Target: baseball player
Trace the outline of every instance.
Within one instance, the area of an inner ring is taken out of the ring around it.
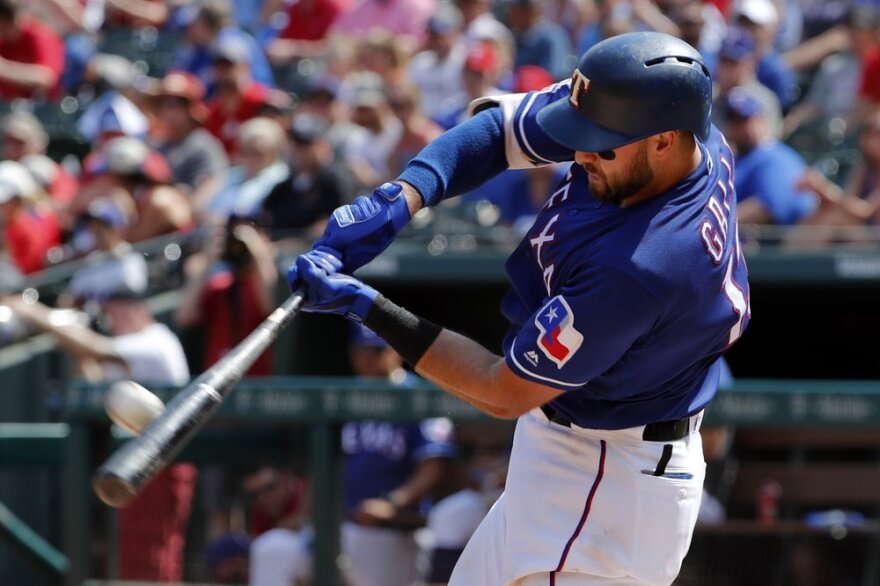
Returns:
[[[415,158],[396,181],[337,210],[313,250],[297,259],[288,275],[292,287],[308,287],[307,311],[342,314],[375,330],[421,374],[450,393],[495,416],[518,419],[505,490],[469,542],[452,575],[451,586],[620,585],[666,585],[674,580],[689,546],[700,503],[705,468],[699,431],[702,413],[717,391],[720,355],[742,335],[750,316],[747,272],[737,235],[732,154],[723,136],[710,124],[711,82],[700,54],[685,42],[662,33],[642,32],[611,37],[584,53],[571,79],[536,92],[479,100],[472,118],[438,138]],[[566,177],[548,197],[532,228],[505,263],[511,285],[500,308],[511,324],[500,355],[405,310],[349,274],[383,250],[415,210],[471,188],[504,168],[533,166],[573,160]]]

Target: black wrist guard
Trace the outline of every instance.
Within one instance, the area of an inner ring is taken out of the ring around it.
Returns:
[[[400,354],[407,363],[414,367],[437,338],[442,330],[440,326],[420,317],[401,307],[379,294],[375,299],[364,323],[369,328],[385,340],[396,351]]]

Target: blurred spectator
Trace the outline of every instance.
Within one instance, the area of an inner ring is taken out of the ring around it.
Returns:
[[[238,131],[237,152],[238,165],[230,169],[222,186],[207,202],[196,202],[198,212],[202,217],[224,219],[229,216],[254,217],[259,213],[263,202],[274,186],[288,176],[289,170],[283,158],[285,142],[284,131],[275,121],[265,118],[253,118],[242,124]]]
[[[507,6],[507,22],[513,32],[515,40],[515,54],[514,69],[526,65],[537,65],[551,72],[555,79],[563,79],[571,76],[571,63],[568,56],[572,51],[567,32],[558,24],[550,21],[544,16],[541,0],[510,0]]]
[[[816,226],[857,226],[880,223],[880,111],[875,111],[861,130],[858,141],[860,160],[852,171],[844,189],[832,182],[816,169],[806,169],[800,183],[802,187],[809,189],[819,196],[819,207],[813,215],[806,219],[804,223]],[[826,234],[823,239],[829,238],[833,234]],[[814,230],[814,240],[819,239]]]
[[[698,49],[703,58],[705,64],[714,78],[716,72],[721,39],[719,35],[713,35],[712,21],[717,19],[717,24],[723,25],[723,18],[713,5],[697,1],[687,1],[676,4],[669,14],[670,18],[680,31],[679,37]],[[711,21],[708,25],[707,20]]]
[[[288,142],[290,154],[290,175],[275,186],[263,202],[261,215],[272,232],[273,239],[281,238],[286,230],[307,229],[315,235],[319,234],[333,210],[354,198],[354,182],[348,169],[337,161],[336,154],[328,138],[329,124],[317,115],[303,111],[295,116],[288,131]]]
[[[43,189],[48,193],[58,213],[74,199],[79,186],[78,180],[62,166],[45,156],[49,140],[41,123],[33,114],[26,112],[13,112],[5,116],[0,123],[0,133],[2,133],[2,159],[21,162],[31,173]]]
[[[429,512],[426,527],[430,541],[429,568],[426,581],[433,586],[446,584],[465,546],[503,489],[506,479],[508,455],[497,454],[492,450],[482,450],[469,459],[466,466],[454,472],[450,488],[454,491],[436,503]]]
[[[562,165],[548,165],[534,168],[505,170],[473,191],[462,196],[462,202],[488,201],[498,207],[498,222],[512,227],[519,233],[524,233],[530,228],[536,214],[554,188],[565,176],[568,167]]]
[[[410,49],[397,37],[386,30],[378,29],[369,33],[357,46],[357,59],[356,68],[365,72],[378,74],[387,89],[397,88],[407,83]]]
[[[96,54],[89,60],[85,74],[85,82],[91,85],[95,98],[81,115],[77,124],[78,129],[83,138],[97,148],[110,139],[121,136],[130,136],[138,138],[145,138],[148,130],[149,122],[135,101],[136,93],[134,89],[135,75],[132,63],[127,59],[118,55]]]
[[[413,85],[404,88],[393,90],[389,98],[389,102],[391,109],[403,125],[403,132],[400,139],[390,154],[388,165],[390,175],[397,176],[405,168],[408,163],[420,151],[443,132],[442,128],[419,111],[420,95],[419,87]]]
[[[726,97],[727,137],[736,151],[735,182],[738,201],[737,212],[740,223],[772,224],[785,225],[796,224],[815,210],[817,200],[810,193],[800,188],[798,182],[806,167],[804,161],[796,151],[773,137],[762,101],[747,88],[734,88]]]
[[[163,156],[147,146],[143,141],[129,137],[118,137],[108,142],[102,150],[90,159],[87,171],[93,175],[102,175],[108,192],[127,212],[133,208],[135,219],[127,231],[126,238],[129,242],[135,243],[171,232],[188,230],[193,227],[192,206],[183,194],[169,183],[171,178],[170,170]],[[78,197],[76,204],[79,209],[85,209],[90,203]]]
[[[473,44],[487,40],[491,40],[504,46],[512,53],[514,45],[513,35],[508,27],[497,19],[492,11],[492,0],[458,0],[457,5],[463,18],[463,35],[469,44]]]
[[[274,80],[269,63],[262,49],[252,36],[237,26],[233,17],[233,2],[229,0],[200,0],[184,33],[186,43],[181,49],[171,68],[195,74],[201,81],[211,96],[215,90],[213,71],[215,55],[212,48],[227,41],[240,44],[247,56],[246,61],[250,66],[251,74],[254,80],[268,87],[274,86]]]
[[[446,472],[447,460],[455,454],[452,423],[447,419],[432,419],[413,424],[371,420],[347,422],[342,429],[342,449],[345,456],[345,508],[348,518],[342,528],[342,552],[347,558],[346,574],[350,586],[409,586],[415,580],[417,547],[412,532],[425,521],[419,505],[440,485]],[[392,384],[405,384],[408,377],[399,355],[371,330],[354,324],[350,341],[350,361],[356,377],[388,380]]]
[[[463,69],[463,89],[444,103],[439,115],[434,119],[442,128],[448,129],[464,121],[468,115],[468,106],[474,100],[485,97],[505,93],[497,87],[499,72],[499,61],[492,42],[483,42],[473,46],[469,51]],[[540,70],[549,75],[546,71],[536,66],[524,66],[519,69],[531,68]]]
[[[58,99],[61,94],[60,80],[64,67],[64,44],[59,35],[46,25],[21,13],[19,0],[0,0],[0,99],[7,100],[15,98]]]
[[[374,29],[385,29],[402,38],[411,51],[422,45],[425,37],[426,24],[429,17],[436,12],[437,4],[436,0],[353,0],[352,6],[337,17],[330,30],[330,34],[351,38],[363,38]]]
[[[437,14],[432,15],[427,24],[428,38],[425,49],[414,56],[409,66],[409,80],[419,87],[421,94],[420,111],[430,118],[435,118],[443,112],[444,104],[463,90],[462,75],[464,64],[468,51],[467,42],[461,37],[462,17],[458,10],[453,5],[443,4]]]
[[[94,243],[93,252],[87,256],[82,267],[75,272],[58,302],[59,306],[81,306],[89,300],[101,300],[116,291],[124,290],[143,295],[147,290],[148,276],[147,264],[142,254],[134,249],[125,239],[125,234],[130,222],[126,213],[114,200],[106,198],[97,198],[91,202],[88,208],[81,218],[80,223]]]
[[[203,102],[204,88],[197,78],[187,73],[175,71],[170,73],[163,79],[161,84],[159,118],[162,124],[162,139],[156,150],[165,157],[170,167],[173,181],[194,203],[204,201],[213,195],[223,183],[229,164],[223,145],[202,126],[208,114],[207,109]]]
[[[756,41],[758,59],[756,72],[758,80],[775,93],[783,109],[789,108],[798,97],[799,90],[795,74],[781,57],[775,47],[775,43],[779,22],[778,12],[772,0],[740,0],[734,4],[734,22],[750,32]]]
[[[250,551],[250,586],[311,586],[313,569],[311,547],[313,532],[304,519],[308,506],[304,503],[306,492],[305,481],[284,470],[267,466],[245,479],[245,491],[254,496],[250,513],[253,539]]]
[[[267,98],[268,87],[254,80],[250,66],[250,50],[240,39],[222,38],[217,41],[212,50],[216,91],[209,105],[209,114],[204,127],[220,139],[229,154],[233,154],[239,127],[242,123],[254,117]]]
[[[734,27],[728,30],[720,49],[712,111],[712,121],[724,133],[728,127],[725,106],[728,94],[734,87],[745,87],[762,102],[763,110],[768,119],[771,131],[775,137],[781,136],[782,126],[782,113],[778,98],[773,92],[758,81],[756,71],[757,60],[756,45],[753,36],[744,29]]]
[[[165,324],[156,322],[143,300],[129,291],[119,290],[102,300],[102,309],[110,330],[110,335],[102,335],[84,326],[72,323],[60,324],[53,317],[53,310],[38,302],[28,303],[17,295],[0,299],[38,330],[53,334],[62,348],[73,356],[77,370],[90,381],[111,381],[126,378],[149,384],[184,385],[189,379],[186,357],[178,339]],[[119,511],[119,578],[125,580],[139,580],[176,583],[182,581],[185,538],[197,472],[192,464],[181,463],[173,465],[158,475],[134,501]]]
[[[351,96],[351,120],[367,132],[354,135],[346,142],[346,162],[352,170],[359,186],[377,185],[390,177],[388,162],[393,151],[403,133],[403,125],[390,109],[388,98],[381,80],[361,75],[356,83]]]
[[[598,17],[594,0],[547,0],[544,4],[544,13],[548,20],[560,24],[568,33],[571,47],[577,43],[586,25]]]
[[[805,97],[787,114],[784,123],[784,132],[787,137],[804,124],[818,128],[813,132],[822,132],[821,128],[837,117],[849,123],[854,115],[862,81],[862,66],[880,54],[880,11],[877,7],[863,6],[850,11],[846,26],[849,40],[849,47],[844,51],[830,55],[822,60],[818,70],[812,78]]]
[[[16,266],[22,273],[31,273],[45,268],[47,252],[61,243],[61,231],[55,212],[47,202],[45,193],[37,184],[30,173],[22,164],[12,161],[1,161],[0,166],[0,223],[3,227],[3,246],[8,252]]]
[[[105,0],[104,5],[105,15],[104,30],[122,27],[134,28],[149,27],[161,28],[169,17],[169,3],[164,0]]]
[[[366,136],[367,130],[349,120],[345,104],[338,98],[341,87],[340,81],[333,76],[323,75],[312,79],[304,95],[299,111],[316,115],[329,125],[327,137],[331,144],[337,152],[338,157],[343,158],[348,142],[353,140],[357,141],[362,140],[358,136]]]
[[[275,64],[285,64],[301,58],[314,58],[323,56],[327,49],[326,44],[330,27],[337,18],[348,6],[350,0],[302,0],[286,4],[285,13],[287,17],[287,24],[269,44],[266,50],[269,60]]]
[[[230,218],[226,226],[222,227],[208,238],[203,254],[192,257],[187,266],[187,275],[180,304],[175,313],[175,322],[182,327],[202,326],[205,331],[205,355],[202,363],[203,369],[209,368],[253,331],[275,308],[274,293],[278,272],[274,264],[274,251],[266,236],[246,219]],[[246,373],[251,376],[266,376],[273,374],[273,358],[271,349],[266,349]]]

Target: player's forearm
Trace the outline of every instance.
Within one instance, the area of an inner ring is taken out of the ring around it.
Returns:
[[[408,507],[416,504],[438,486],[442,479],[446,467],[443,458],[431,458],[421,462],[405,483],[388,493],[388,500],[397,507]]]
[[[503,123],[500,108],[490,108],[479,113],[472,118],[441,135],[418,153],[398,179],[412,186],[424,197],[424,205],[433,205],[445,199],[474,189],[507,168]]]
[[[47,91],[53,88],[58,80],[58,75],[51,69],[43,65],[17,62],[6,59],[0,59],[0,80],[28,90],[37,91]]]

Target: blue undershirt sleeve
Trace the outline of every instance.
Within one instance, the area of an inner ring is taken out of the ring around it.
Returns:
[[[399,178],[416,188],[422,196],[426,206],[434,205],[447,198],[473,190],[508,167],[506,156],[502,113],[500,108],[494,107],[482,111],[463,123],[452,128],[425,147],[407,166]]]

